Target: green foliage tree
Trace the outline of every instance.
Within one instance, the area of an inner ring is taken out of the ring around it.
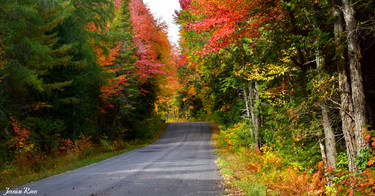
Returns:
[[[82,138],[88,138],[98,143],[101,139],[115,140],[134,139],[143,135],[152,136],[152,131],[138,129],[138,124],[147,118],[152,117],[153,105],[156,100],[159,84],[156,78],[145,82],[140,80],[137,62],[137,46],[134,41],[134,37],[129,5],[129,0],[115,2],[111,0],[90,0],[68,1],[63,0],[17,1],[3,0],[0,7],[0,119],[1,143],[0,148],[1,164],[9,162],[15,156],[14,149],[11,144],[17,136],[16,129],[26,130],[29,134],[27,138],[32,150],[40,154],[52,154],[57,152],[63,141],[72,141]],[[165,53],[160,46],[155,52]],[[162,29],[156,29],[155,32],[162,32]],[[170,50],[170,46],[165,49]]]

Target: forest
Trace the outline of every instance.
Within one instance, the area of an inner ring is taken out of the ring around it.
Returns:
[[[212,139],[218,158],[218,162],[228,195],[375,195],[375,87],[375,2],[371,0],[179,0],[181,10],[175,11],[175,21],[180,27],[180,39],[178,45],[171,44],[168,39],[167,25],[152,15],[150,10],[142,0],[0,0],[0,190],[9,186],[15,186],[56,173],[38,173],[48,170],[59,170],[56,162],[72,162],[91,157],[99,153],[118,152],[154,141],[167,122],[186,121],[206,121],[212,123],[213,134]],[[22,176],[12,180],[10,176]]]
[[[375,195],[374,149],[375,145],[374,116],[375,36],[375,2],[371,0],[210,0],[180,0],[182,10],[176,13],[176,21],[181,25],[180,62],[177,73],[184,86],[179,89],[176,103],[185,118],[200,119],[216,122],[220,131],[217,136],[217,145],[222,148],[219,152],[219,164],[235,196],[238,192],[250,195]]]
[[[33,174],[52,168],[57,164],[63,165],[92,155],[102,151],[117,151],[153,138],[164,124],[160,115],[154,112],[154,105],[164,97],[169,96],[169,91],[164,90],[169,78],[175,76],[173,69],[176,55],[167,38],[166,25],[152,16],[149,10],[141,0],[81,0],[77,1],[53,0],[24,0],[20,1],[2,0],[0,4],[0,153],[0,189],[25,182],[26,176],[34,179]],[[50,161],[59,157],[67,157],[65,161]],[[167,88],[173,88],[171,82]],[[18,180],[13,176],[21,176]]]

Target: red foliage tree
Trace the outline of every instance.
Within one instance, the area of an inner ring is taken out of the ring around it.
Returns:
[[[145,5],[142,0],[132,0],[130,3],[131,16],[131,20],[133,25],[134,38],[134,42],[138,49],[137,53],[138,59],[136,65],[138,69],[138,73],[141,79],[146,79],[150,77],[154,77],[158,75],[163,73],[162,68],[163,64],[162,59],[166,54],[161,51],[164,48],[171,48],[167,38],[165,30],[166,29],[166,25],[162,23],[158,23],[154,18],[150,12],[150,11]]]
[[[179,17],[182,11],[185,10],[189,9],[191,4],[192,0],[179,0],[180,6],[181,8],[181,11],[176,10],[175,13],[177,17]]]
[[[220,48],[224,48],[229,44],[233,43],[241,39],[242,37],[255,38],[259,37],[261,33],[260,27],[265,27],[265,25],[280,18],[280,12],[276,5],[278,4],[278,0],[220,0],[194,0],[189,9],[190,9],[191,13],[196,15],[200,20],[197,22],[186,27],[186,31],[207,32],[212,32],[204,49],[198,52],[200,54],[205,55],[211,52],[217,52]],[[181,7],[186,7],[188,1],[182,0]]]

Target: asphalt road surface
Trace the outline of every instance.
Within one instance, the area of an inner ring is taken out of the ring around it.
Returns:
[[[18,195],[81,196],[153,196],[215,195],[223,195],[224,193],[218,168],[215,163],[216,157],[211,144],[211,133],[209,123],[197,122],[199,123],[173,123],[169,124],[165,132],[158,141],[153,144],[85,167],[28,184],[11,190],[20,190],[29,189],[29,193],[36,190],[38,194],[6,194],[11,196]],[[2,191],[0,196],[6,192]]]

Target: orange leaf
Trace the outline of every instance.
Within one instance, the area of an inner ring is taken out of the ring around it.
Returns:
[[[320,161],[318,164],[318,169],[324,168],[323,167],[323,161]]]
[[[368,161],[367,165],[369,166],[373,165],[374,161],[374,159],[372,158]]]

